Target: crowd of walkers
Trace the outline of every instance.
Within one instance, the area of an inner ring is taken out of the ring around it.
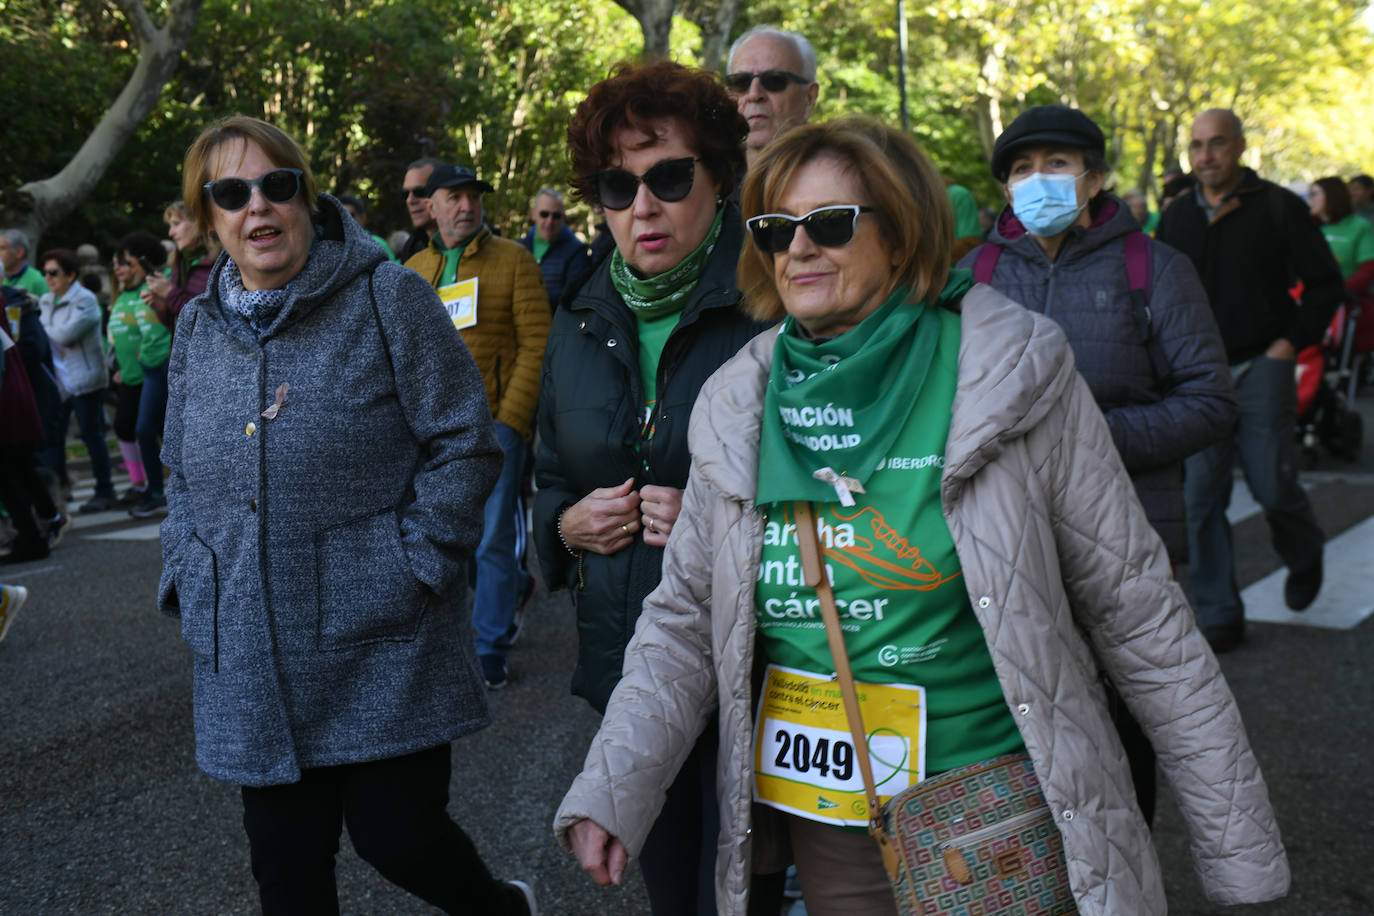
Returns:
[[[996,138],[989,168],[1006,201],[984,219],[968,191],[947,181],[908,136],[867,118],[808,123],[818,96],[816,54],[801,35],[760,26],[731,47],[726,79],[669,62],[623,65],[589,90],[566,130],[573,196],[604,220],[590,246],[568,228],[565,194],[542,186],[519,243],[494,234],[482,200],[493,187],[464,165],[421,158],[404,171],[410,227],[389,243],[366,230],[362,198],[323,193],[296,139],[260,119],[234,116],[207,127],[185,155],[181,199],[164,210],[169,243],[140,230],[118,241],[108,283],[65,248],[31,258],[22,232],[0,232],[8,321],[0,330],[0,495],[14,531],[4,562],[45,558],[70,527],[67,441],[74,416],[95,486],[77,511],[163,519],[159,609],[176,618],[193,656],[196,761],[208,775],[242,787],[243,819],[264,913],[339,912],[333,865],[343,824],[360,855],[388,879],[447,912],[535,913],[534,882],[497,878],[449,812],[450,742],[487,725],[530,591],[522,489],[534,488],[529,531],[546,587],[571,593],[579,634],[572,690],[604,717],[553,827],[594,881],[619,884],[630,861],[640,864],[653,914],[779,914],[795,882],[814,916],[899,913],[913,877],[886,859],[883,804],[906,789],[1011,757],[1025,762],[1047,822],[1047,875],[1066,874],[1049,913],[1165,913],[1167,901],[1150,834],[1158,770],[1180,802],[1206,894],[1219,903],[1263,902],[1287,892],[1288,865],[1259,766],[1216,658],[1245,640],[1226,505],[1237,459],[1289,571],[1284,597],[1295,612],[1311,606],[1322,587],[1322,535],[1297,478],[1294,357],[1323,341],[1338,304],[1374,313],[1374,180],[1321,178],[1303,200],[1243,167],[1244,125],[1229,110],[1202,111],[1191,126],[1190,173],[1167,177],[1158,215],[1141,195],[1112,191],[1105,134],[1085,113],[1057,104],[1026,109]],[[777,699],[839,681],[861,688],[841,713]],[[30,594],[7,584],[0,593],[0,640]],[[116,493],[106,426],[110,417],[129,489]],[[901,746],[901,765],[878,753],[877,735]]]

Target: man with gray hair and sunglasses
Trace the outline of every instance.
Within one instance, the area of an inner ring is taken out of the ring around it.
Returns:
[[[551,311],[556,308],[563,293],[590,265],[590,252],[585,242],[568,227],[564,194],[546,185],[538,191],[531,203],[530,216],[531,228],[519,241],[534,257],[540,266]]]
[[[746,31],[732,45],[728,55],[725,82],[750,128],[745,143],[746,161],[751,166],[761,150],[778,134],[809,119],[818,97],[816,52],[808,40],[799,34],[768,25],[760,25]]]

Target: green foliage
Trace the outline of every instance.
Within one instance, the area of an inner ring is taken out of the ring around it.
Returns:
[[[206,0],[179,71],[90,198],[44,240],[44,245],[94,241],[105,247],[132,227],[160,230],[163,205],[178,196],[180,159],[200,128],[227,113],[247,113],[273,120],[301,140],[325,189],[358,193],[374,203],[369,228],[380,233],[409,226],[398,190],[406,163],[430,154],[470,164],[498,189],[486,199],[490,218],[509,236],[523,232],[529,198],[541,184],[568,185],[564,130],[574,106],[615,61],[637,56],[644,43],[637,21],[610,0],[255,0]],[[1061,101],[1084,108],[1107,132],[1117,187],[1148,186],[1163,167],[1180,159],[1192,115],[1210,105],[1234,106],[1247,122],[1251,163],[1278,180],[1374,169],[1374,44],[1360,19],[1365,0],[1254,0],[1246,4],[1217,4],[1207,0],[961,0],[956,4],[908,0],[909,51],[908,98],[912,133],[940,168],[990,206],[1000,203],[1002,193],[988,173],[986,157],[998,129],[1029,105]],[[129,26],[109,0],[0,0],[0,38],[7,48],[0,84],[8,141],[0,146],[0,187],[46,177],[64,166],[122,87],[136,60]],[[820,57],[818,118],[861,112],[894,124],[899,122],[896,10],[892,0],[814,0],[810,5],[754,0],[742,6],[731,36],[757,23],[775,23],[810,36]],[[711,21],[720,0],[681,3],[670,39],[673,58],[691,63],[706,45],[697,24]],[[587,228],[587,208],[574,207],[573,226]],[[148,0],[153,17],[161,16],[162,0]]]

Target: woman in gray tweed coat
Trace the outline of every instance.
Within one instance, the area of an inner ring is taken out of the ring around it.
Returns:
[[[447,815],[451,740],[488,725],[489,713],[464,598],[464,565],[481,537],[482,507],[501,463],[481,378],[430,284],[387,258],[332,197],[318,194],[304,154],[290,137],[263,121],[235,116],[206,129],[189,150],[182,175],[188,212],[203,234],[215,233],[224,248],[206,288],[180,315],[171,362],[163,460],[170,469],[159,607],[179,619],[194,656],[197,762],[212,777],[243,785],[244,821],[265,913],[338,912],[333,866],[344,821],[357,851],[387,878],[448,912],[532,913],[529,888],[495,880],[462,830]]]

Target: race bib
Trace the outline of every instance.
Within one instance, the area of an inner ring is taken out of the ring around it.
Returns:
[[[438,288],[438,293],[455,327],[459,330],[474,326],[477,322],[477,304],[478,278],[474,277],[469,279]]]
[[[754,740],[754,800],[812,820],[839,825],[866,826],[869,815],[862,775],[844,711],[839,682],[831,678],[783,666],[769,665],[759,703]],[[924,778],[925,689],[917,685],[856,683],[874,779],[880,799],[884,801]]]

